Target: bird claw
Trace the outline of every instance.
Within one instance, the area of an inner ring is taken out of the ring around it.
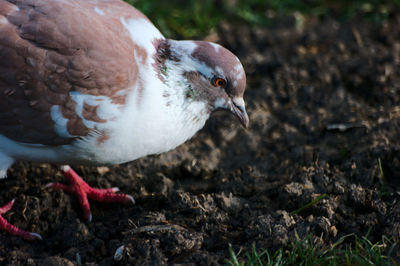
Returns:
[[[131,195],[123,194],[117,194],[120,188],[116,187],[103,189],[96,189],[91,187],[74,171],[69,167],[63,166],[65,167],[60,167],[60,169],[64,175],[69,181],[70,185],[61,184],[56,182],[47,184],[46,188],[50,187],[56,189],[60,189],[66,192],[76,195],[79,199],[80,204],[83,210],[83,215],[89,223],[92,219],[92,216],[88,199],[96,200],[100,202],[121,203],[131,203],[135,204],[135,200]]]
[[[42,240],[42,236],[40,234],[32,232],[29,232],[29,234],[31,238],[28,240]]]
[[[0,229],[2,229],[8,232],[13,235],[19,236],[27,240],[42,240],[42,239],[41,235],[37,233],[29,232],[23,230],[11,224],[1,216],[5,213],[11,209],[15,201],[15,199],[14,199],[12,200],[6,204],[0,207]]]
[[[45,186],[45,188],[49,188],[53,187],[54,183],[55,182],[49,182],[51,183],[47,183]]]
[[[134,197],[130,195],[126,195],[126,198],[130,200],[132,203],[133,204],[135,204],[136,203],[134,198],[132,198]]]
[[[66,192],[74,194],[78,196],[81,205],[83,209],[83,214],[89,223],[92,221],[92,215],[88,199],[96,200],[100,202],[129,203],[135,204],[135,200],[131,195],[123,194],[117,194],[120,188],[116,187],[104,189],[95,189],[91,187],[69,167],[64,167],[59,169],[61,169],[63,173],[69,180],[71,184],[70,185],[66,185],[56,182],[52,182],[45,185],[46,188],[60,189]],[[8,232],[13,235],[19,236],[27,240],[42,240],[42,236],[37,233],[24,231],[14,226],[2,217],[2,214],[4,214],[12,208],[15,201],[15,198],[6,204],[0,207],[0,228]]]

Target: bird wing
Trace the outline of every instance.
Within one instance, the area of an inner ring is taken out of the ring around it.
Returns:
[[[93,130],[97,130],[96,125],[106,123],[110,115],[100,116],[97,109],[102,101],[110,105],[121,106],[125,103],[126,94],[120,91],[135,87],[138,77],[138,67],[134,53],[146,58],[146,50],[136,45],[130,37],[129,32],[123,25],[122,19],[137,18],[148,20],[144,15],[124,2],[117,0],[84,0],[80,1],[62,0],[0,0],[0,134],[19,142],[50,145],[59,145],[71,143],[77,138],[86,136]]]

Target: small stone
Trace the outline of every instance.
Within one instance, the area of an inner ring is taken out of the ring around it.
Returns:
[[[277,212],[279,216],[278,215],[278,220],[281,220],[286,227],[289,227],[295,224],[295,222],[292,216],[290,216],[288,212],[284,210],[278,210]]]
[[[345,190],[343,186],[338,182],[334,182],[333,187],[333,191],[335,194],[339,194],[340,195],[344,194]]]
[[[330,227],[329,232],[332,237],[336,237],[338,232],[337,228],[333,225],[333,226]]]
[[[97,171],[100,175],[104,175],[106,173],[110,171],[110,168],[105,166],[99,166],[98,168],[97,166]]]
[[[125,245],[121,245],[123,246],[118,247],[115,252],[114,256],[114,260],[116,261],[120,261],[123,257],[124,253]]]

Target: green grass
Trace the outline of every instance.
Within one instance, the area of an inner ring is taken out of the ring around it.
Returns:
[[[385,20],[394,12],[400,8],[400,0],[356,0],[352,1],[344,0],[235,0],[170,0],[166,1],[162,0],[124,0],[133,5],[146,14],[167,37],[173,38],[197,39],[206,37],[219,24],[223,21],[239,24],[246,23],[252,26],[265,26],[270,24],[273,18],[281,16],[291,15],[295,13],[305,16],[333,16],[340,20],[345,20],[357,15],[361,15],[379,23]]]
[[[381,181],[383,182],[385,178],[383,169],[382,162],[381,158],[378,158],[378,165],[380,173]]]
[[[125,0],[140,10],[149,17],[156,26],[168,37],[192,38],[197,37],[204,36],[221,21],[222,15],[215,11],[213,0],[202,0],[204,1],[188,0],[184,1],[180,0],[156,1],[148,0]]]
[[[335,243],[329,246],[324,246],[314,242],[311,234],[301,240],[300,239],[285,248],[283,247],[271,254],[268,250],[258,251],[254,243],[250,252],[246,252],[243,256],[239,250],[236,254],[231,245],[229,248],[230,258],[226,261],[226,265],[235,266],[272,265],[276,266],[285,265],[383,265],[398,265],[392,253],[397,246],[394,242],[384,236],[381,241],[375,244],[369,241],[367,237],[358,237],[351,234],[341,238]]]
[[[327,196],[325,193],[319,196],[315,199],[301,207],[294,211],[289,214],[291,215],[297,214],[311,207],[316,204],[320,201]]]

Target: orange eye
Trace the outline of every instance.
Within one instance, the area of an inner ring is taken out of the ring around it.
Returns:
[[[226,80],[222,78],[215,78],[214,81],[214,85],[218,87],[225,87],[226,83]]]

